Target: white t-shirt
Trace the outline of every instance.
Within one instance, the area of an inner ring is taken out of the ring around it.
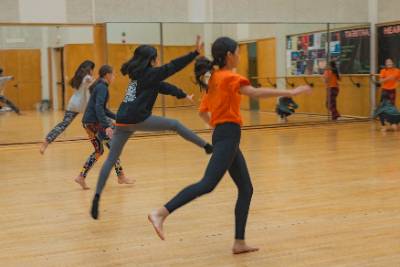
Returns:
[[[0,76],[0,95],[3,95],[4,88],[7,81],[11,80],[14,78],[11,76]]]
[[[81,113],[85,111],[86,106],[89,99],[89,95],[90,95],[88,88],[89,88],[93,80],[93,77],[89,75],[86,75],[83,79],[81,84],[78,90],[74,89],[75,91],[71,98],[70,99],[67,107],[67,111],[71,111]]]

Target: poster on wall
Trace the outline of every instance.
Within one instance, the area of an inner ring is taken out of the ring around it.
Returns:
[[[331,59],[336,61],[341,73],[346,74],[358,74],[369,73],[370,62],[369,57],[370,41],[370,32],[369,28],[361,28],[357,29],[353,29],[330,32],[329,50]],[[311,33],[293,36],[287,36],[287,58],[290,62],[287,63],[287,73],[290,75],[305,75],[322,74],[326,67],[327,63],[327,55],[328,45],[326,32]]]
[[[287,72],[291,75],[308,75],[320,73],[321,67],[325,67],[326,49],[325,50],[326,40],[326,33],[314,33],[310,34],[291,36],[287,36],[287,60],[290,62],[287,62]]]
[[[345,30],[340,32],[340,42],[341,50],[339,60],[340,68],[340,72],[344,74],[368,74],[370,70],[370,30],[367,28],[357,29]]]
[[[390,25],[378,27],[378,70],[382,68],[386,59],[391,58],[397,67],[400,67],[400,24],[395,25]]]

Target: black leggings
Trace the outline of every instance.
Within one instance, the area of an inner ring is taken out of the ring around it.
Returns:
[[[235,209],[235,239],[244,239],[245,235],[245,230],[251,198],[252,198],[253,188],[244,157],[239,147],[241,132],[239,124],[225,123],[217,126],[214,131],[212,139],[214,147],[213,154],[208,164],[203,178],[198,182],[187,187],[180,192],[171,200],[165,205],[166,209],[171,213],[182,206],[200,196],[213,191],[224,175],[228,171],[238,189],[238,196]]]

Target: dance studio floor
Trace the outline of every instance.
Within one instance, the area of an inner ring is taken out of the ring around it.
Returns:
[[[49,147],[44,156],[39,155],[38,144],[0,145],[1,174],[0,185],[0,266],[192,266],[291,266],[378,266],[393,267],[400,266],[400,132],[380,132],[375,122],[343,123],[243,130],[241,146],[251,173],[254,189],[247,230],[248,244],[260,247],[260,252],[234,256],[230,251],[233,239],[234,219],[234,205],[236,198],[236,189],[229,176],[225,177],[215,191],[185,206],[169,217],[165,223],[166,241],[159,241],[147,219],[147,213],[166,202],[183,187],[201,178],[209,157],[202,150],[174,135],[140,137],[129,139],[121,158],[126,174],[137,179],[136,185],[117,185],[115,173],[111,175],[101,200],[100,221],[91,220],[89,209],[102,158],[86,177],[91,190],[84,191],[72,181],[93,149],[87,140],[57,142]],[[25,118],[19,123],[11,113],[1,117],[1,140],[40,140],[44,134],[62,114],[48,114],[47,124],[37,125],[36,114],[29,113],[26,118],[32,118],[31,124]],[[63,138],[79,133],[83,137],[78,120]],[[192,128],[203,126],[197,122],[187,121],[182,117],[182,121]],[[7,127],[7,116],[19,126]],[[200,135],[209,140],[211,133],[205,132]]]

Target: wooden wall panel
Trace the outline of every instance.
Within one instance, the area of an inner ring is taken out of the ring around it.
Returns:
[[[15,103],[21,110],[31,110],[35,109],[36,104],[41,101],[41,55],[39,49],[15,49],[11,50],[0,50],[0,65],[5,70],[4,74],[14,76],[14,80],[8,82],[5,88],[5,96]]]
[[[371,105],[370,98],[370,82],[369,77],[362,77],[358,76],[352,77],[353,82],[360,83],[361,87],[359,88],[354,85],[351,80],[349,76],[343,76],[342,80],[340,84],[341,87],[338,98],[338,109],[343,115],[364,116],[366,117],[370,115],[370,109]]]
[[[256,40],[257,50],[257,76],[262,77],[276,77],[276,41],[274,37],[269,39]],[[269,98],[265,99],[259,99],[260,107],[260,111],[269,111],[274,110],[276,105],[277,99],[275,98]],[[260,80],[259,82],[262,87],[268,87],[272,88],[273,86],[265,80]],[[276,83],[276,79],[271,79],[271,83]]]
[[[249,69],[248,62],[248,55],[247,44],[245,43],[241,43],[243,44],[239,44],[239,56],[240,54],[239,62],[237,70],[237,72],[241,75],[245,77],[248,77],[248,67]],[[242,95],[241,104],[241,108],[247,110],[251,109],[250,108],[250,100],[248,96]]]
[[[97,24],[93,26],[94,53],[94,57],[96,65],[100,66],[107,63],[107,40],[106,25],[104,24]]]
[[[338,110],[342,115],[357,116],[369,116],[370,110],[370,86],[369,77],[363,76],[353,76],[352,78],[354,82],[359,82],[361,85],[360,89],[351,82],[350,76],[342,76],[342,80],[340,83],[340,90],[337,102]],[[328,113],[325,102],[326,102],[326,89],[321,77],[314,77],[310,78],[306,81],[314,83],[313,93],[310,95],[301,95],[294,98],[299,105],[298,112],[314,113],[316,114],[327,115]],[[304,78],[299,77],[291,78],[288,80],[297,86],[305,84]]]
[[[194,94],[197,103],[201,98],[201,93],[199,87],[194,83],[195,79],[194,74],[194,62],[193,62],[179,72],[175,74],[165,81],[175,85],[189,94]],[[195,46],[164,46],[164,63],[167,63],[172,60],[188,53],[195,50]],[[184,99],[179,100],[172,96],[165,96],[165,102],[167,107],[186,106],[191,105],[191,103]]]
[[[35,105],[41,101],[41,57],[40,50],[19,50],[18,53],[18,63],[19,67],[18,71],[19,75],[18,81],[19,95],[20,93],[19,102],[20,108],[23,110],[28,110],[35,109]]]
[[[111,65],[114,69],[115,77],[114,83],[110,87],[110,95],[109,106],[114,109],[118,108],[125,94],[127,86],[129,79],[127,76],[122,76],[120,69],[122,64],[132,57],[134,51],[138,45],[134,44],[108,44],[107,46],[108,50],[107,55],[108,55],[107,64]]]
[[[18,50],[0,50],[0,66],[4,69],[3,75],[8,76],[13,76],[14,80],[7,82],[4,88],[4,95],[19,107],[19,93],[20,89],[18,87],[18,81],[20,76],[19,72],[18,61]]]

